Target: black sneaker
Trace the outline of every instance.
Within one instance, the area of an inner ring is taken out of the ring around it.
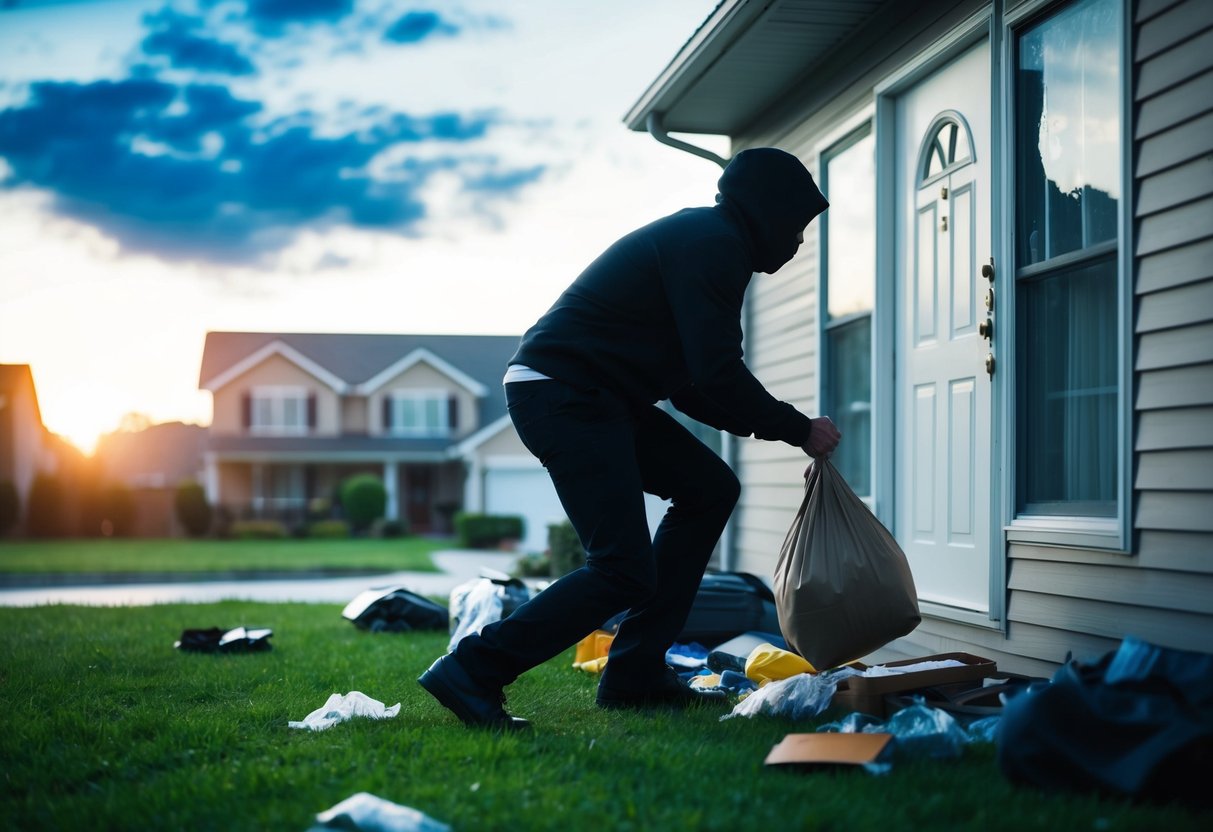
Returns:
[[[487,690],[475,683],[453,657],[449,654],[438,659],[418,679],[419,684],[441,704],[456,715],[462,722],[471,727],[482,727],[503,730],[521,730],[531,728],[527,720],[511,716],[504,710],[505,698],[502,690]]]
[[[713,705],[728,705],[728,694],[722,690],[693,688],[668,667],[655,683],[636,690],[613,689],[600,682],[595,703],[604,709],[634,709],[667,708],[681,709],[702,704]]]

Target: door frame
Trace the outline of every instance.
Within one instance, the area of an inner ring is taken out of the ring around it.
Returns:
[[[877,468],[874,484],[878,516],[888,528],[895,528],[897,397],[895,374],[898,322],[896,245],[899,207],[896,202],[897,146],[897,100],[900,95],[976,44],[987,40],[990,48],[990,196],[991,252],[996,265],[1009,263],[1010,243],[1004,229],[1003,195],[1007,192],[1003,174],[1002,107],[1001,36],[993,5],[989,5],[950,29],[875,86],[875,118],[877,189],[877,283],[873,321],[873,399],[884,404],[873,408],[873,458],[891,462]],[[919,602],[923,615],[999,630],[1006,631],[1006,551],[1001,512],[1004,489],[1003,420],[1007,372],[995,372],[991,392],[989,527],[989,614],[959,610],[927,602]],[[1006,325],[995,327],[992,351],[996,357],[1010,355],[1011,345]],[[1005,285],[1010,278],[1005,268],[994,285]]]

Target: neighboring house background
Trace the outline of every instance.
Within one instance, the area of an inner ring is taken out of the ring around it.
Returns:
[[[43,425],[32,373],[28,365],[0,365],[0,482],[9,481],[15,485],[20,502],[20,513],[23,518],[27,509],[30,487],[36,474],[54,468],[54,460],[47,447],[47,434]],[[21,534],[23,524],[19,522],[15,533]]]
[[[120,484],[129,489],[134,503],[133,527],[130,533],[136,537],[177,537],[185,534],[177,519],[174,500],[177,486],[188,480],[201,482],[203,475],[203,457],[207,442],[207,428],[180,422],[165,422],[112,432],[101,437],[94,454],[99,479],[108,484]]]
[[[807,230],[801,253],[779,276],[757,276],[746,300],[746,361],[771,392],[811,414],[831,414],[845,434],[835,461],[907,551],[920,595],[924,623],[892,648],[909,654],[965,649],[996,658],[1005,669],[1048,674],[1067,654],[1098,655],[1129,633],[1169,646],[1206,651],[1213,642],[1213,23],[1213,3],[1196,0],[927,1],[723,0],[625,117],[632,129],[729,135],[734,149],[775,145],[797,154],[816,175],[833,206]],[[791,447],[739,439],[732,453],[743,486],[725,564],[769,576],[800,499],[803,456]]]
[[[507,416],[501,379],[519,340],[514,336],[493,336],[211,332],[206,337],[199,386],[213,393],[214,414],[202,467],[209,499],[238,518],[273,517],[295,525],[331,503],[343,479],[362,471],[381,477],[388,492],[387,518],[405,520],[413,533],[450,534],[456,510],[523,514],[527,527],[523,548],[539,552],[546,548],[547,525],[565,517],[544,470],[522,445]]]

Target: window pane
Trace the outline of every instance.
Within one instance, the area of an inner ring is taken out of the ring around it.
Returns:
[[[262,396],[254,396],[252,406],[252,425],[258,427],[266,427],[273,424],[272,405],[273,400],[268,397]]]
[[[305,404],[300,398],[288,397],[283,400],[283,427],[298,427],[302,426],[304,422],[303,415]]]
[[[434,433],[442,423],[440,416],[440,400],[433,398],[424,400],[425,414],[424,428],[426,433]]]
[[[827,197],[831,204],[825,215],[828,288],[827,308],[829,320],[873,310],[875,284],[875,170],[874,137],[869,134],[838,154],[828,158],[826,166]]]
[[[827,331],[828,381],[827,399],[831,417],[843,436],[831,460],[858,496],[871,496],[871,317],[864,316],[831,328]]]
[[[1119,0],[1080,0],[1024,32],[1018,43],[1017,92],[1018,266],[1029,265],[1116,238],[1120,171],[1119,132],[1120,45]]]
[[[1022,331],[1025,348],[1020,388],[1023,396],[1019,435],[1023,508],[1030,513],[1115,515],[1117,496],[1117,396],[1119,351],[1117,341],[1116,261],[1111,259],[1020,284],[1025,316]]]

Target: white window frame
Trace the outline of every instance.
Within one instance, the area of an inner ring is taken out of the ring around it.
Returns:
[[[871,346],[869,352],[870,419],[869,424],[869,494],[860,497],[873,511],[878,504],[877,451],[877,417],[878,379],[876,361],[879,283],[879,263],[880,231],[875,215],[872,219],[876,249],[873,253],[874,264],[873,309],[867,313],[857,313],[830,323],[828,310],[829,296],[828,241],[828,217],[819,227],[818,264],[818,378],[820,413],[827,414],[836,405],[828,399],[829,330],[850,323],[865,315],[869,320]],[[861,112],[843,122],[816,147],[818,173],[829,200],[828,163],[870,135],[874,141],[874,154],[878,155],[874,107],[865,107]],[[880,174],[878,167],[872,184],[874,201],[878,199]]]
[[[389,408],[391,417],[390,423],[386,427],[386,432],[392,436],[415,437],[447,437],[451,435],[449,402],[452,392],[444,389],[400,389],[391,391],[387,394],[391,403]],[[403,406],[405,402],[419,403],[424,414],[426,404],[433,401],[437,403],[437,409],[439,424],[431,427],[424,424],[417,427],[407,427],[402,424]]]
[[[1018,342],[1003,350],[1000,369],[1008,372],[1003,414],[1004,438],[1003,466],[1009,484],[1003,493],[1004,530],[1008,541],[1071,548],[1096,549],[1130,555],[1132,548],[1132,381],[1133,241],[1132,230],[1133,181],[1132,30],[1132,3],[1119,0],[1121,17],[1119,113],[1120,169],[1120,195],[1118,207],[1117,266],[1118,349],[1117,438],[1117,505],[1113,517],[1029,514],[1020,510],[1018,435]],[[1003,182],[1013,204],[1006,218],[999,279],[1004,332],[1017,333],[1018,297],[1015,238],[1017,215],[1015,120],[1017,105],[1014,72],[1017,63],[1018,40],[1023,31],[1076,0],[1034,0],[1005,15],[1003,23],[1002,54],[1003,80]]]
[[[309,432],[308,407],[309,392],[306,387],[293,385],[262,385],[253,387],[250,394],[249,433],[262,436],[294,436],[305,435]],[[298,424],[288,423],[286,419],[287,401],[298,401],[300,420]],[[264,404],[268,409],[270,420],[263,422],[259,421],[259,404]]]

